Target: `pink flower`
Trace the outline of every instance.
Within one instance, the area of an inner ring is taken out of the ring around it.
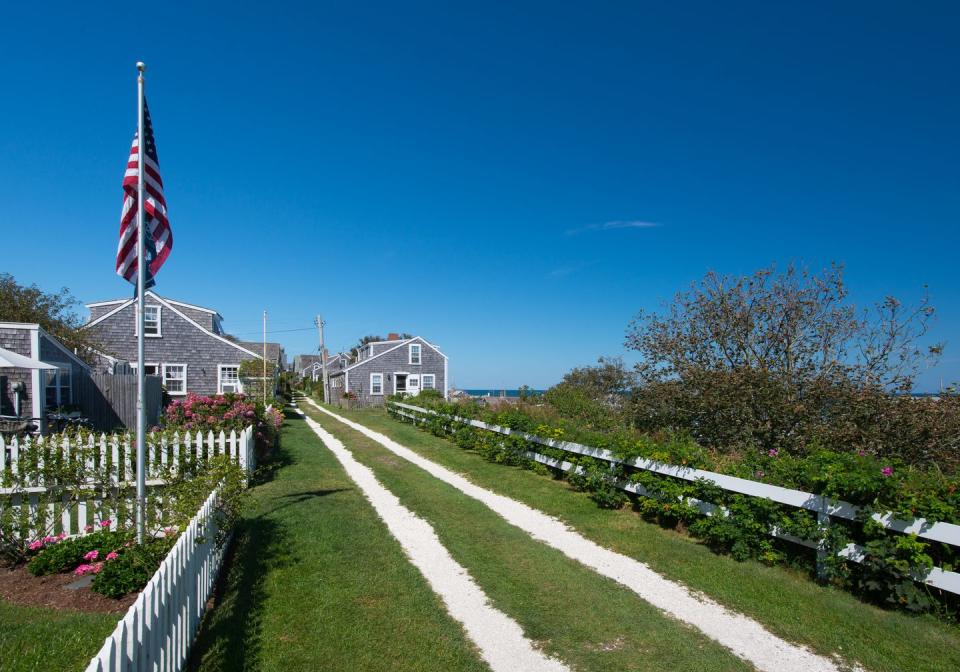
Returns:
[[[96,574],[102,570],[104,562],[97,562],[90,565],[90,572]]]
[[[81,564],[76,567],[74,571],[75,575],[81,576],[91,572],[94,566],[87,564]]]
[[[866,457],[867,455],[867,451],[860,449],[857,454],[861,457]]]
[[[44,545],[43,541],[39,540],[35,540],[37,541],[31,542],[28,547],[30,551],[34,551],[42,549]]]
[[[91,561],[96,561],[99,556],[99,552],[96,550],[92,550],[83,556],[84,560]]]
[[[43,540],[44,545],[45,544],[54,544],[58,542],[60,538],[53,536],[45,536]]]
[[[765,473],[763,470],[759,470],[755,472],[755,477],[760,478],[764,477]]]
[[[86,532],[92,532],[94,528],[93,529],[93,525],[89,524],[87,525],[85,525],[84,530]]]
[[[68,535],[67,534],[66,532],[61,532],[58,536],[57,534],[57,539],[60,540],[66,539]]]
[[[771,457],[775,457],[778,455],[778,451],[776,448],[772,448],[768,450],[768,456]]]
[[[109,518],[100,522],[100,527],[103,528],[109,528],[112,522]]]
[[[889,477],[893,475],[893,468],[889,466],[885,467],[881,469],[881,474],[885,477]]]
[[[109,561],[114,560],[119,557],[119,554],[115,551],[110,551],[106,556],[106,560]]]

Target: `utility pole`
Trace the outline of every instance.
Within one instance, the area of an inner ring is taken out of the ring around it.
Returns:
[[[325,323],[320,315],[316,315],[316,323],[319,333],[319,345],[320,349],[324,399],[324,403],[329,403],[329,393],[328,376],[326,364],[326,352],[324,338],[324,329]]]
[[[267,359],[266,336],[267,312],[265,309],[263,312],[263,365],[262,394],[264,406],[266,406],[267,368]]]

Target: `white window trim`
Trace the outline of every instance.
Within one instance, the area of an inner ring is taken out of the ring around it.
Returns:
[[[162,382],[165,388],[166,387],[167,379],[167,371],[168,367],[183,367],[183,390],[178,392],[173,392],[168,389],[166,392],[172,396],[185,396],[187,393],[187,364],[183,363],[164,363],[162,366]]]
[[[222,387],[222,371],[226,368],[236,368],[238,374],[237,379],[238,393],[243,393],[243,385],[239,375],[239,364],[220,364],[218,367],[218,380],[217,382],[218,394],[224,394]]]
[[[159,304],[147,304],[145,308],[157,308],[157,334],[144,333],[145,338],[162,338],[162,306]],[[134,304],[134,316],[135,320],[134,331],[135,336],[139,334],[139,321],[137,318],[137,311],[136,304]]]
[[[56,371],[50,370],[53,379],[44,386],[44,402],[46,402],[46,392],[52,384],[55,394],[55,407],[60,407],[66,404],[68,405],[73,403],[72,392],[72,368],[70,365],[64,366],[60,366],[58,362]],[[70,399],[67,403],[62,400],[62,388],[64,387],[62,379],[64,373],[68,374],[69,384],[68,388]]]
[[[436,389],[436,374],[429,373],[425,373],[420,375],[420,387],[421,391],[428,389]],[[428,377],[431,379],[431,387],[428,388],[424,383],[424,379]]]
[[[408,364],[413,365],[422,365],[422,344],[416,343],[411,343],[409,347],[408,354]],[[413,361],[413,350],[415,346],[417,349],[418,356],[416,362]]]
[[[162,375],[162,368],[159,362],[149,362],[149,361],[145,363],[145,366],[150,367],[155,367],[158,373],[153,375]],[[130,365],[134,370],[139,370],[139,362],[131,362]],[[146,375],[151,375],[150,373]]]
[[[371,372],[370,375],[370,388],[369,388],[371,396],[384,396],[384,374],[377,372]],[[375,376],[379,376],[380,392],[374,392],[374,383],[373,381]]]

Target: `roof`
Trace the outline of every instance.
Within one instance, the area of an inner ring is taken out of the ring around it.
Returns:
[[[279,361],[281,353],[283,349],[281,344],[272,342],[266,342],[267,359],[270,361]],[[264,342],[250,342],[240,341],[239,345],[244,348],[259,353],[263,354]]]
[[[32,331],[37,331],[39,335],[43,336],[53,345],[81,366],[89,370],[90,365],[73,352],[72,352],[57,338],[42,328],[39,324],[35,323],[0,322],[0,328],[26,329]]]
[[[218,316],[223,319],[222,315],[217,310],[167,298],[165,302],[178,306],[197,310]],[[88,308],[101,307],[128,303],[131,299],[127,298],[125,299],[117,299],[91,303],[83,304]],[[152,295],[156,298],[161,298],[152,291],[148,291],[147,294]]]
[[[397,344],[396,346],[386,349],[381,352],[374,354],[343,369],[343,371],[348,371],[365,364],[386,354],[392,352],[405,345],[417,341],[427,345],[433,349],[445,359],[449,358],[436,346],[419,336],[415,337],[398,341],[390,341]]]
[[[213,338],[221,341],[257,358],[262,358],[262,356],[242,343],[235,342],[202,326],[183,312],[177,309],[177,305],[194,307],[180,302],[172,302],[161,297],[150,289],[144,294],[151,297],[199,330]],[[112,310],[80,327],[88,328],[111,317],[133,303],[137,299],[131,298],[127,300],[103,302],[96,304],[87,304],[87,306],[106,305],[116,305]],[[208,309],[201,309],[210,312],[215,312]]]

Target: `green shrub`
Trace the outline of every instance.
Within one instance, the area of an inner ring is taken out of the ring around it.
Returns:
[[[84,556],[93,551],[98,553],[98,560],[102,560],[107,554],[120,548],[131,539],[131,533],[123,530],[113,531],[102,529],[84,536],[74,537],[51,543],[47,545],[28,561],[28,569],[33,575],[37,576],[74,570],[79,565],[85,562]]]

